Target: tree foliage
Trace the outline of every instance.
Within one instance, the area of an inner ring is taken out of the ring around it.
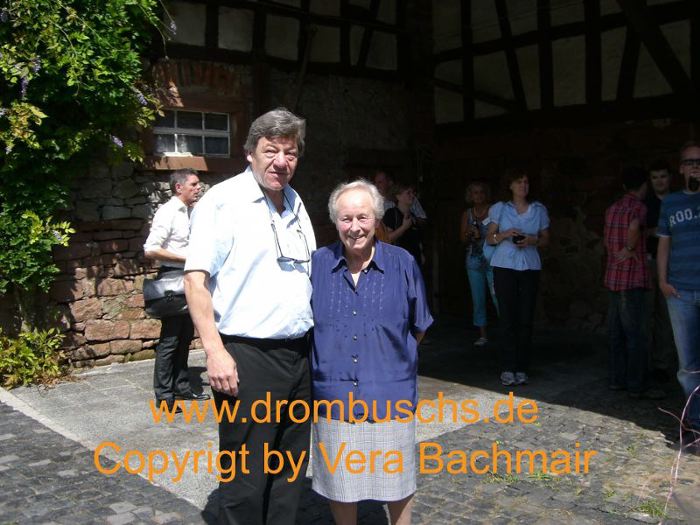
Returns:
[[[142,57],[160,23],[158,0],[4,0],[0,0],[0,177],[0,293],[13,286],[24,290],[47,289],[56,268],[50,263],[50,247],[66,243],[70,228],[68,224],[50,218],[67,207],[70,177],[86,169],[89,160],[96,155],[138,159],[141,154],[135,131],[153,121],[156,100],[144,77]]]

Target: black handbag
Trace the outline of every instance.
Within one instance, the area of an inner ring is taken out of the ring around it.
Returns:
[[[162,272],[154,279],[145,279],[143,285],[143,291],[145,306],[145,310],[148,315],[154,318],[160,319],[187,314],[188,310],[184,289],[184,270],[176,269]]]

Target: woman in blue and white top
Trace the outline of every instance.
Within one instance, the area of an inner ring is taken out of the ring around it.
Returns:
[[[499,322],[501,329],[501,383],[507,386],[527,383],[533,321],[541,264],[538,248],[548,245],[550,221],[545,206],[538,201],[528,201],[529,181],[526,172],[522,170],[510,170],[505,177],[505,183],[511,194],[511,200],[497,203],[489,209],[489,223],[486,242],[497,247],[491,259],[494,275],[494,282],[499,308]]]
[[[484,346],[487,342],[487,297],[490,292],[493,303],[497,306],[493,281],[492,269],[487,259],[484,255],[483,248],[487,233],[488,223],[488,211],[491,205],[489,187],[483,182],[474,182],[468,185],[465,196],[468,207],[462,214],[460,229],[460,240],[466,244],[466,257],[465,264],[471,292],[473,311],[473,323],[479,330],[479,338],[474,342],[474,346]]]

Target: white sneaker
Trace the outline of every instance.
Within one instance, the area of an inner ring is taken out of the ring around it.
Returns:
[[[485,337],[481,337],[472,344],[477,347],[481,347],[485,345],[488,341],[489,340]]]
[[[503,371],[500,377],[500,378],[502,385],[506,386],[510,386],[516,384],[515,381],[516,381],[513,372],[507,371]]]
[[[528,381],[528,377],[526,373],[522,372],[516,372],[515,377],[515,384],[517,385],[526,384]]]

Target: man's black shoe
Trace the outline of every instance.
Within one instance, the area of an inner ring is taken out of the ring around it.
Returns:
[[[185,400],[191,400],[204,401],[210,399],[210,395],[206,393],[202,392],[203,393],[197,393],[190,391],[190,392],[179,394],[174,394],[179,398]]]
[[[181,408],[179,404],[175,405],[175,398],[168,398],[166,399],[156,399],[156,406],[159,410],[164,402],[166,406],[169,413],[178,413],[182,412]]]

